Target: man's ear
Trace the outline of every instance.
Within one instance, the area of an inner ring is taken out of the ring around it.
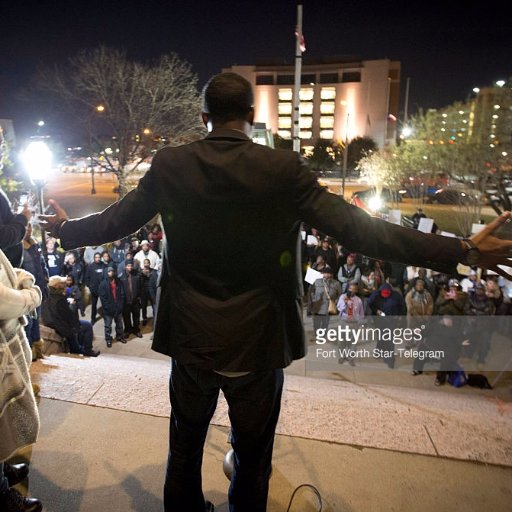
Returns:
[[[251,107],[247,116],[247,121],[252,127],[254,123],[254,116],[255,114],[254,107]]]
[[[206,126],[204,127],[208,127],[209,117],[208,113],[203,112],[201,113],[201,117],[203,124]]]

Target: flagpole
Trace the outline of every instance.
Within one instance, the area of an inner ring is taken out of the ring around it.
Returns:
[[[302,55],[301,41],[302,35],[302,5],[297,5],[296,47],[295,54],[295,74],[293,98],[293,111],[292,130],[293,150],[300,153],[299,121],[299,96],[301,81]]]
[[[408,113],[409,93],[410,81],[410,77],[408,77],[406,81],[405,103],[404,108],[404,115],[403,122],[404,126],[406,126],[408,122]]]
[[[371,84],[371,80],[368,80],[367,94],[366,103],[366,112],[365,131],[365,135],[368,136],[369,134],[369,128],[371,124],[370,121],[370,114],[369,116],[370,108],[370,104]]]

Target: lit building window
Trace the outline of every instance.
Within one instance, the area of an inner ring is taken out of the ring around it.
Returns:
[[[323,114],[334,114],[335,110],[335,103],[333,102],[322,102],[320,106],[320,113]]]
[[[299,125],[300,129],[306,128],[311,129],[312,127],[313,121],[312,117],[300,117],[299,120]]]
[[[299,137],[302,139],[310,139],[312,136],[312,131],[300,131]]]
[[[320,119],[320,128],[324,129],[333,128],[334,126],[334,117],[332,116],[322,116]]]
[[[278,108],[278,114],[281,115],[291,115],[292,111],[292,104],[290,103],[279,103]]]
[[[279,101],[292,101],[293,97],[293,92],[291,88],[283,88],[278,90],[278,97]]]
[[[336,89],[333,87],[322,87],[320,95],[322,101],[323,100],[334,100],[336,96]]]
[[[290,139],[291,137],[291,131],[289,130],[278,130],[278,135],[283,138],[286,139]]]
[[[333,139],[334,137],[334,131],[332,130],[320,130],[320,138],[325,139]]]
[[[279,117],[278,120],[278,128],[281,129],[290,129],[291,127],[291,118],[289,117]]]
[[[311,88],[301,88],[299,92],[299,97],[300,101],[312,101],[314,96],[314,90]]]
[[[300,115],[312,115],[313,113],[313,103],[311,102],[301,102],[299,105],[299,111]]]

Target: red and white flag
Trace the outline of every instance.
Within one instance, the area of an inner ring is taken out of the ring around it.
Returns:
[[[296,27],[295,34],[299,43],[299,45],[301,52],[305,52],[306,50],[305,42],[304,37],[302,33],[299,29],[300,28]]]

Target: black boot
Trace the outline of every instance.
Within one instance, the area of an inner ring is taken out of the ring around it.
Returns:
[[[14,464],[4,463],[4,475],[8,480],[9,486],[13,486],[24,480],[28,476],[29,470],[28,464],[24,463]]]
[[[14,489],[10,488],[5,491],[0,493],[0,510],[3,512],[41,512],[43,509],[42,503],[36,498],[27,498],[23,496]]]

